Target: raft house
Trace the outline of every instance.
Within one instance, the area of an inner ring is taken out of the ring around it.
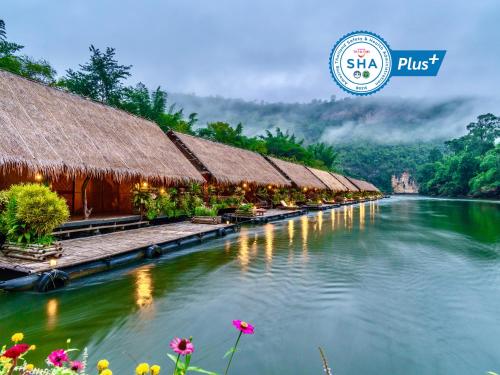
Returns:
[[[60,258],[37,260],[12,258],[0,252],[0,290],[34,290],[42,292],[66,285],[69,280],[106,270],[145,258],[154,258],[178,248],[236,231],[237,212],[223,212],[224,223],[208,224],[196,224],[189,221],[147,220],[135,210],[132,204],[132,190],[134,186],[176,187],[181,188],[193,183],[200,184],[208,200],[208,191],[214,191],[220,199],[238,189],[243,193],[245,201],[255,204],[260,211],[248,221],[259,223],[301,215],[309,209],[324,209],[347,203],[341,195],[350,192],[378,192],[377,188],[369,183],[200,138],[171,131],[166,134],[154,123],[121,110],[39,83],[0,70],[0,191],[14,184],[29,182],[44,183],[66,200],[72,218],[53,233],[60,238],[85,235],[79,238],[61,239],[63,253]],[[306,199],[317,199],[322,191],[337,195],[335,202],[319,201],[314,205],[284,208],[280,201],[277,206],[262,192],[272,193],[288,189],[300,190]]]

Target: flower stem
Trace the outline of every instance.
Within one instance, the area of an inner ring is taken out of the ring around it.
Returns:
[[[226,369],[224,375],[227,375],[228,373],[229,368],[232,361],[234,355],[236,351],[238,344],[243,332],[240,331],[240,332],[236,341],[234,348],[232,352]]]
[[[179,363],[180,354],[178,354],[177,359],[176,361],[174,370],[173,375],[176,375],[177,371],[178,361]]]

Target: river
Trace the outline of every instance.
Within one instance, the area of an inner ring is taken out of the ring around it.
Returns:
[[[169,255],[157,260],[74,282],[68,288],[45,294],[0,294],[0,337],[4,342],[14,332],[23,331],[28,342],[38,344],[31,358],[39,362],[53,349],[66,346],[66,338],[72,338],[71,346],[88,347],[92,367],[99,358],[108,358],[115,375],[131,375],[139,362],[159,363],[167,374],[172,371],[166,355],[170,339],[176,336],[193,336],[196,350],[192,363],[221,373],[226,362],[223,356],[238,334],[231,324],[232,319],[243,319],[255,325],[255,335],[243,337],[233,363],[232,374],[323,374],[317,346],[323,347],[335,375],[379,374],[432,375],[440,374],[471,375],[500,370],[500,206],[498,202],[432,199],[416,197],[394,197],[383,201],[342,208],[257,227],[244,227],[238,233]]]

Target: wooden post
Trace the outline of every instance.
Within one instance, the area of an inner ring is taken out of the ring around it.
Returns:
[[[84,180],[82,186],[82,194],[83,212],[84,218],[85,220],[89,219],[90,216],[92,211],[92,208],[88,209],[87,206],[87,196],[86,192],[87,186],[90,181],[90,177],[87,176]]]

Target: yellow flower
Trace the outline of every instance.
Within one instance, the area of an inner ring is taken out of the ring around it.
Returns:
[[[111,375],[113,374],[111,370],[110,369],[106,369],[99,374],[101,375]]]
[[[161,369],[159,365],[153,365],[150,370],[151,374],[152,375],[159,375],[160,373],[160,369]]]
[[[24,338],[24,334],[22,333],[16,333],[12,336],[11,340],[15,343],[17,343],[23,340]]]
[[[36,350],[36,345],[31,345],[29,349],[29,350],[33,350],[31,351]]]
[[[97,367],[98,370],[101,374],[101,371],[106,370],[109,366],[109,362],[105,359],[103,359],[98,362]]]
[[[146,375],[149,371],[149,365],[146,363],[142,363],[138,365],[136,369],[136,374],[139,375]]]
[[[34,369],[34,365],[32,364],[27,364],[25,368],[26,371],[32,371]]]

